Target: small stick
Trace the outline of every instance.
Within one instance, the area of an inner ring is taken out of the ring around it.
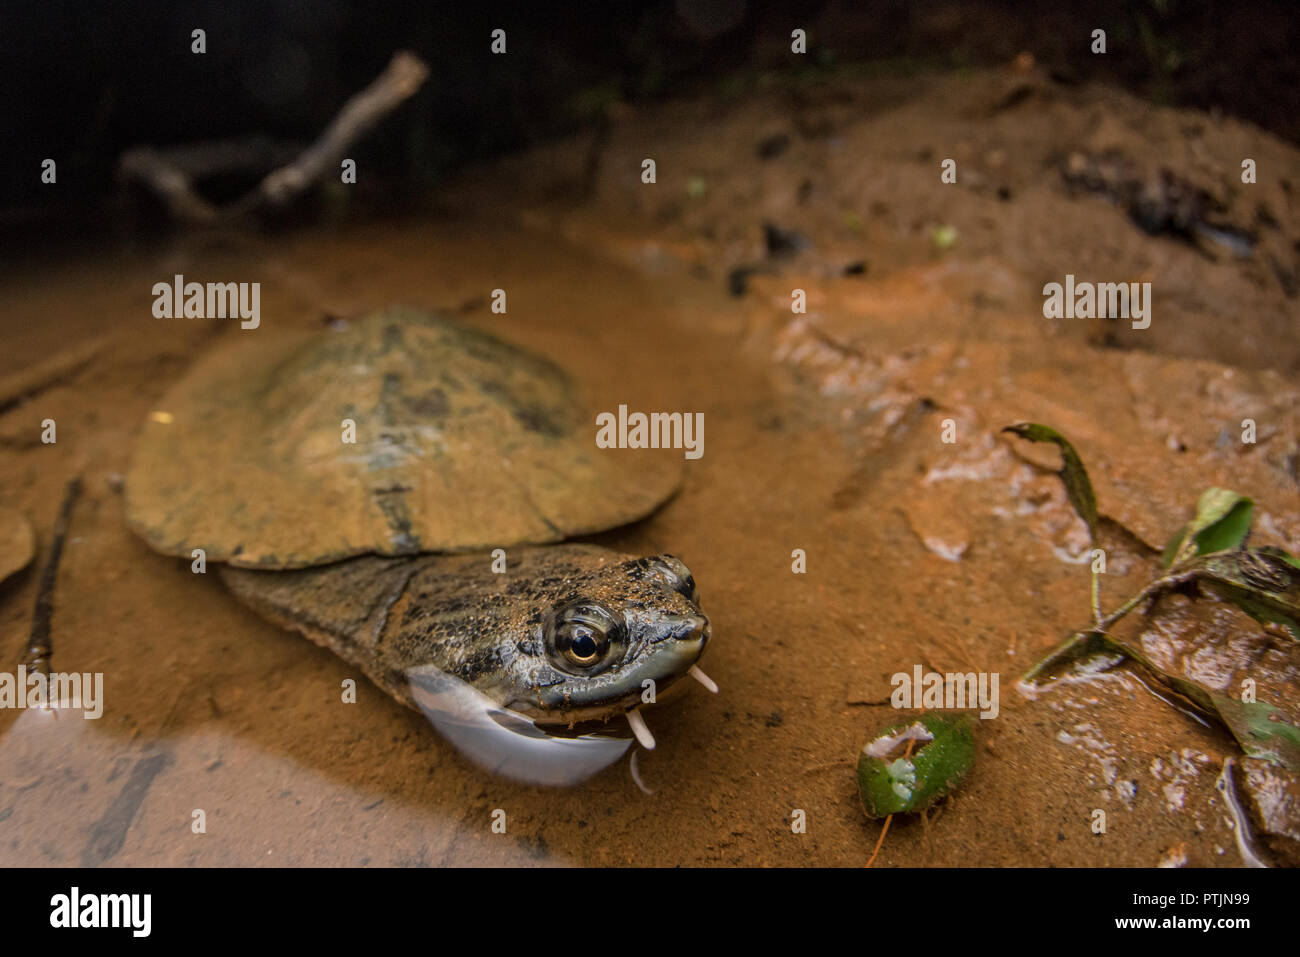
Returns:
[[[49,664],[52,654],[51,629],[54,593],[64,542],[67,535],[72,509],[81,492],[82,482],[79,476],[69,481],[54,528],[50,552],[41,573],[33,615],[30,639],[22,662],[30,671],[49,676]]]
[[[348,148],[421,87],[428,75],[428,66],[411,52],[398,51],[383,72],[369,86],[349,99],[318,139],[290,163],[267,174],[259,186],[234,203],[218,207],[200,196],[193,187],[193,171],[187,171],[177,151],[162,152],[144,146],[127,151],[119,160],[119,170],[125,178],[141,182],[161,198],[173,219],[195,225],[213,225],[238,219],[262,207],[283,205],[319,179],[342,158]],[[222,151],[225,165],[234,166],[240,152],[230,144],[208,144],[205,149]],[[265,144],[255,140],[245,147],[259,157],[267,151]],[[200,166],[198,172],[213,172]]]
[[[873,850],[868,860],[864,866],[864,870],[871,868],[882,846],[889,829],[893,815],[889,814],[886,818],[880,834]]]
[[[243,209],[264,204],[279,205],[301,192],[341,158],[350,144],[368,132],[385,116],[419,89],[428,75],[428,66],[411,52],[399,51],[393,57],[385,71],[364,90],[352,97],[318,139],[292,163],[265,176],[257,191],[235,205],[236,215]]]

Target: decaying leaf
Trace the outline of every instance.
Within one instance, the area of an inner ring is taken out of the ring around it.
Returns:
[[[1289,555],[1275,548],[1257,548],[1215,553],[1198,558],[1188,567],[1211,592],[1236,606],[1263,624],[1281,625],[1295,639],[1300,641],[1300,569]]]
[[[883,818],[892,814],[920,811],[952,791],[965,779],[974,761],[974,718],[968,713],[945,715],[931,712],[906,723],[888,727],[863,749],[857,767],[859,789],[864,808],[870,818]],[[914,745],[910,757],[906,754],[909,741]]]

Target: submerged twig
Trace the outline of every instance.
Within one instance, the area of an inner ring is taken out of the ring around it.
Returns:
[[[38,587],[29,642],[22,662],[29,671],[48,675],[52,652],[51,629],[54,593],[63,547],[67,534],[72,510],[81,491],[82,483],[79,476],[69,481],[54,528],[49,555],[42,569]]]
[[[869,858],[863,868],[868,869],[872,867],[877,856],[882,847],[892,821],[893,815],[891,814],[886,817],[880,834]],[[909,743],[909,753],[910,751],[910,741]]]

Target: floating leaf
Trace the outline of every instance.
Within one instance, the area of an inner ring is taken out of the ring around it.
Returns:
[[[1058,446],[1062,456],[1063,466],[1059,473],[1065,486],[1068,498],[1078,514],[1087,524],[1092,541],[1096,543],[1098,519],[1095,495],[1088,475],[1080,457],[1070,442],[1056,430],[1037,423],[1021,423],[1003,428],[1002,432],[1010,432],[1032,442],[1051,442]]]
[[[969,772],[974,760],[973,718],[968,712],[949,715],[929,713],[909,722],[888,728],[864,748],[857,765],[859,789],[865,811],[872,818],[882,818],[892,814],[923,810],[957,787]],[[907,756],[907,744],[913,742],[912,754]]]
[[[1194,519],[1177,533],[1166,546],[1161,559],[1165,567],[1170,567],[1197,556],[1236,548],[1245,542],[1251,526],[1253,506],[1252,500],[1227,489],[1211,488],[1203,493],[1198,503]]]

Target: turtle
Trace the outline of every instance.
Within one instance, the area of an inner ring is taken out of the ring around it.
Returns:
[[[677,492],[685,468],[680,452],[598,448],[586,387],[555,362],[480,330],[419,309],[392,307],[324,328],[243,338],[207,352],[165,396],[140,431],[125,484],[126,523],[156,551],[189,559],[196,571],[214,562],[231,594],[264,617],[333,651],[400,702],[423,712],[461,751],[497,772],[539,783],[572,783],[624,754],[634,738],[648,749],[655,744],[640,711],[689,674],[716,691],[697,663],[712,635],[690,568],[674,555],[635,556],[572,540],[646,518]]]

